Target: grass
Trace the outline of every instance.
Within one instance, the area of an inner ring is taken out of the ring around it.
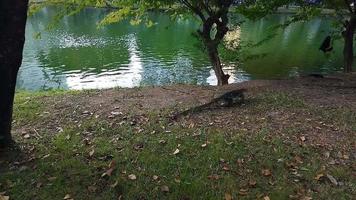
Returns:
[[[245,130],[234,130],[208,126],[184,126],[180,123],[172,123],[161,115],[169,113],[171,108],[163,111],[151,111],[147,112],[148,122],[132,125],[129,120],[136,113],[128,113],[128,119],[122,123],[111,123],[107,120],[92,117],[87,118],[79,124],[69,123],[62,125],[63,131],[55,134],[49,130],[44,129],[40,138],[32,137],[26,140],[17,135],[17,141],[24,146],[25,161],[33,156],[34,160],[20,165],[9,162],[10,167],[0,173],[0,192],[4,191],[12,199],[62,199],[68,194],[74,199],[136,199],[229,199],[230,194],[234,199],[262,199],[267,196],[271,199],[352,199],[355,194],[355,183],[351,164],[329,165],[324,156],[324,150],[311,145],[304,145],[282,137],[274,137],[274,130],[266,122],[257,132],[251,133]],[[64,92],[52,92],[30,93],[21,92],[17,94],[15,108],[15,127],[46,121],[46,116],[40,115],[47,109],[43,99],[54,98],[68,94]],[[319,112],[302,101],[283,93],[267,93],[256,97],[256,112],[269,109],[294,110],[304,109],[310,112]],[[340,126],[355,128],[355,112],[340,110],[330,110],[319,114],[326,119],[340,118]],[[342,185],[336,186],[326,179],[314,179],[319,174],[331,174]],[[112,174],[108,176],[102,176],[109,168],[110,163],[115,163]],[[281,130],[291,137],[300,130],[287,129]],[[129,178],[132,173],[137,177],[134,181]],[[70,95],[80,95],[79,91]],[[173,154],[178,148],[180,153]]]

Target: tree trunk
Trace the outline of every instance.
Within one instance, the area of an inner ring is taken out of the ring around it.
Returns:
[[[217,79],[218,83],[219,86],[226,85],[228,85],[228,80],[230,76],[230,75],[224,73],[218,51],[217,47],[214,45],[209,44],[205,46],[207,46],[208,54],[210,60],[213,66],[214,71]]]
[[[12,115],[13,105],[17,75],[17,74],[22,62],[22,53],[25,40],[25,29],[27,17],[28,0],[1,0],[0,3],[0,147],[6,146],[12,143],[11,131]]]
[[[349,73],[352,72],[353,62],[354,58],[353,51],[353,42],[356,24],[356,17],[354,16],[352,16],[345,26],[345,30],[343,34],[344,40],[344,52],[343,50],[344,58],[344,71],[345,73]]]
[[[197,6],[191,4],[186,1],[181,1],[185,5],[203,21],[202,29],[198,30],[198,33],[201,37],[205,46],[207,49],[209,58],[214,69],[219,86],[227,85],[230,75],[224,73],[222,67],[221,61],[219,55],[218,46],[221,42],[226,34],[229,30],[228,26],[229,22],[228,14],[229,10],[233,3],[233,0],[226,0],[222,1],[218,1],[214,3],[213,2],[205,1]],[[210,8],[210,3],[214,4],[217,8],[214,12]]]

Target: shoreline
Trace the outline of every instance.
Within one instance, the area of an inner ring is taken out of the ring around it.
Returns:
[[[240,85],[249,85],[249,83],[262,82],[284,81],[288,82],[289,81],[307,78],[311,78],[316,76],[316,78],[320,78],[323,77],[327,79],[342,79],[346,77],[355,76],[356,76],[356,72],[348,74],[346,74],[339,72],[335,72],[337,73],[327,74],[308,74],[297,76],[281,78],[267,79],[259,79],[245,80],[240,82],[230,83],[229,85],[221,86],[206,84],[188,84],[182,83],[162,85],[146,85],[131,87],[123,87],[101,88],[79,89],[60,88],[38,89],[31,90],[23,89],[16,89],[16,93],[27,92],[31,93],[42,92],[60,91],[64,92],[68,91],[68,92],[72,91],[76,92],[85,91],[92,91],[113,90],[121,89],[125,90],[141,88],[151,88],[170,87],[179,86],[192,87],[196,87],[217,88],[215,89],[222,88],[229,88],[232,84],[233,86]]]

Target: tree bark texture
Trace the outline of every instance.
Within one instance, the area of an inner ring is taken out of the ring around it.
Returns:
[[[8,145],[12,142],[11,132],[12,116],[13,106],[17,76],[17,75],[22,62],[22,56],[25,39],[25,31],[27,16],[28,0],[1,0],[0,3],[0,147]]]

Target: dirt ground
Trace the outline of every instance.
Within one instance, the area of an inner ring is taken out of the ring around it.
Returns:
[[[49,114],[49,120],[35,125],[28,125],[41,128],[56,129],[69,120],[76,122],[80,121],[88,116],[93,116],[117,123],[125,117],[116,118],[116,115],[125,116],[129,113],[135,113],[135,121],[144,121],[147,116],[147,112],[162,112],[168,109],[170,113],[166,113],[167,117],[172,114],[207,103],[218,96],[226,92],[242,88],[247,89],[246,95],[246,105],[231,108],[209,109],[187,116],[174,122],[190,125],[205,126],[211,125],[231,129],[245,130],[249,132],[255,132],[261,129],[260,125],[267,123],[271,129],[275,130],[276,137],[286,134],[279,131],[288,127],[296,133],[293,139],[297,140],[308,132],[308,141],[317,146],[337,146],[341,144],[355,147],[355,142],[349,140],[350,136],[355,136],[355,132],[350,131],[350,127],[345,129],[338,127],[333,121],[320,114],[310,113],[310,109],[287,109],[271,108],[255,109],[259,104],[260,94],[271,93],[285,93],[294,98],[300,99],[310,107],[321,113],[325,110],[344,109],[352,113],[356,113],[356,74],[346,75],[335,75],[322,78],[308,77],[302,77],[289,80],[258,80],[229,85],[223,87],[179,85],[159,87],[146,87],[130,89],[116,89],[82,92],[78,94],[63,95],[55,98],[51,97],[43,97],[43,102],[46,102],[48,111],[43,114]],[[20,133],[29,126],[15,127],[15,132]]]

